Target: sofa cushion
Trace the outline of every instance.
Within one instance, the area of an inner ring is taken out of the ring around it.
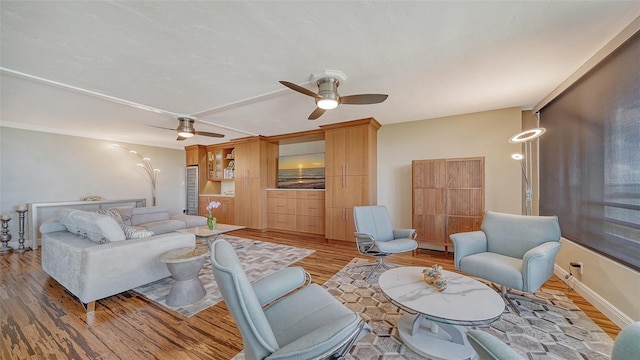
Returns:
[[[166,233],[171,232],[185,228],[185,222],[178,220],[173,220],[169,219],[169,220],[158,221],[146,223],[139,224],[139,226],[143,227],[148,230],[152,231],[156,234],[162,234]]]
[[[140,239],[153,236],[155,232],[144,229],[137,228],[132,226],[121,224],[121,227],[125,235],[126,239]]]
[[[203,226],[207,225],[207,218],[203,216],[187,215],[175,215],[171,217],[174,220],[179,220],[184,222],[185,224],[185,228],[191,228],[196,227]]]
[[[165,208],[159,207],[138,207],[138,208],[132,208],[131,225],[135,226],[148,223],[157,222],[170,219],[169,211]]]
[[[119,224],[123,224],[123,220],[121,215],[119,211],[117,209],[113,208],[109,208],[107,209],[102,209],[91,211],[99,214],[106,215],[112,217]]]
[[[57,215],[61,223],[66,227],[68,231],[78,235],[83,236],[96,243],[103,243],[121,241],[126,239],[125,235],[119,224],[110,216],[79,210],[62,208],[58,210]]]

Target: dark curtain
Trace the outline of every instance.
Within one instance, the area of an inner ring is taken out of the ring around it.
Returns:
[[[640,270],[640,36],[638,33],[573,85],[541,110],[540,124],[548,130],[540,139],[540,215],[558,215],[564,237],[636,270]]]

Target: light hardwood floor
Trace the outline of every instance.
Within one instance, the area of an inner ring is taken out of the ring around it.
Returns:
[[[132,291],[128,291],[97,302],[95,313],[86,314],[79,302],[54,280],[42,271],[40,264],[40,250],[0,255],[0,359],[230,359],[242,349],[242,340],[223,302],[190,318],[186,318],[155,303]],[[322,238],[274,232],[261,232],[242,230],[230,234],[237,236],[313,249],[314,253],[295,264],[305,268],[316,283],[323,284],[355,257],[359,256],[352,243],[326,243]],[[565,284],[555,276],[543,286],[562,291],[614,339],[620,329],[575,292],[568,292]],[[410,254],[393,255],[387,261],[402,265],[429,266],[440,263],[444,269],[454,271],[452,255],[431,251],[419,251],[415,257]]]

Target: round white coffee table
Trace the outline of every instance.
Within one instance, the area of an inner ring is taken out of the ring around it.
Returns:
[[[166,264],[168,269],[175,281],[166,299],[166,304],[170,306],[181,306],[191,304],[200,300],[207,294],[198,276],[201,269],[207,257],[210,253],[208,246],[197,246],[194,248],[180,248],[168,251],[160,257],[160,260]]]
[[[504,301],[498,293],[486,285],[469,277],[447,271],[441,271],[447,282],[447,288],[440,293],[433,286],[426,283],[422,273],[423,267],[399,267],[388,270],[379,276],[379,286],[387,298],[397,306],[417,315],[403,315],[398,321],[399,335],[406,345],[416,352],[432,359],[472,359],[477,355],[466,339],[464,326],[485,325],[499,318],[505,309]]]

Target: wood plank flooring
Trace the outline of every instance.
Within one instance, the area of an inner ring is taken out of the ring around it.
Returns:
[[[0,359],[230,359],[244,347],[233,320],[222,302],[190,318],[186,318],[155,303],[132,291],[128,291],[96,302],[96,312],[87,315],[80,303],[59,284],[42,271],[40,264],[40,250],[0,255]],[[323,284],[358,254],[353,243],[326,243],[323,238],[282,233],[241,230],[231,235],[259,240],[314,249],[315,253],[297,263],[308,271],[316,283]],[[543,286],[562,291],[614,339],[620,329],[575,292],[568,292],[565,284],[555,276]],[[408,266],[429,266],[437,263],[454,272],[453,257],[440,252],[420,250],[414,258],[411,254],[392,255],[387,261]]]

